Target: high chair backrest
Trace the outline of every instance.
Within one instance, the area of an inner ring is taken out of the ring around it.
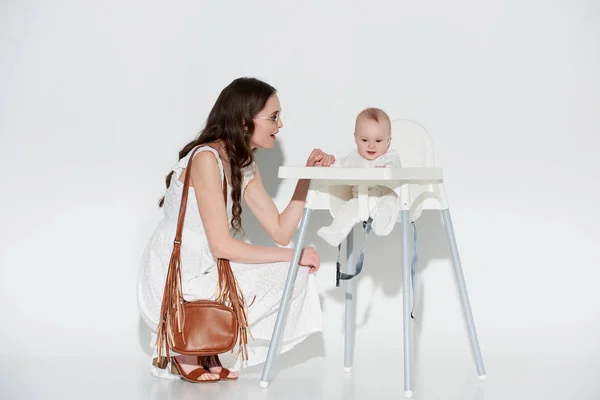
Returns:
[[[402,167],[435,167],[434,163],[433,142],[428,132],[422,125],[415,121],[408,119],[397,119],[392,121],[392,140],[390,148],[395,150],[399,153]]]
[[[401,167],[435,167],[433,144],[431,137],[425,127],[417,122],[409,119],[397,119],[392,121],[392,140],[390,148],[396,150],[400,155]],[[410,216],[411,222],[416,220],[421,216],[423,209],[441,209],[446,200],[441,198],[446,194],[442,194],[439,189],[439,184],[419,185],[410,184],[410,193],[411,205]]]
[[[435,167],[433,144],[431,137],[425,127],[417,122],[409,119],[397,119],[391,121],[392,140],[389,146],[400,154],[401,167]],[[437,185],[418,185],[410,184],[410,191],[411,206],[410,217],[411,221],[418,219],[422,213],[423,209],[441,209],[440,194]],[[349,186],[331,186],[322,194],[328,197],[326,203],[332,216],[336,214],[337,208],[352,196]]]

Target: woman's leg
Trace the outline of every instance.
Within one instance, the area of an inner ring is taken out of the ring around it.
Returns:
[[[267,264],[243,264],[232,262],[232,268],[248,304],[248,316],[249,328],[251,336],[248,342],[248,361],[243,361],[238,357],[231,362],[229,355],[222,354],[220,358],[226,366],[231,365],[231,370],[236,371],[265,362],[267,354],[290,265],[286,262]],[[309,275],[309,269],[301,266],[298,271],[291,297],[279,354],[286,352],[313,333],[321,331],[322,327],[322,318],[319,297],[314,275]]]

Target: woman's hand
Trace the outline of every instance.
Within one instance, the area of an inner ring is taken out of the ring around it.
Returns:
[[[308,267],[310,268],[309,273],[313,273],[320,269],[320,257],[316,250],[311,247],[307,247],[302,250],[300,258],[299,265]]]
[[[314,149],[311,153],[307,161],[306,166],[311,167],[315,166],[318,167],[328,167],[332,165],[335,161],[335,156],[331,155],[325,153],[319,149]]]

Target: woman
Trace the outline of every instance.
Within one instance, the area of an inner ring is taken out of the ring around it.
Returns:
[[[164,207],[164,216],[146,248],[142,262],[138,287],[138,302],[142,317],[153,332],[151,346],[154,346],[166,275],[172,250],[184,178],[189,173],[191,180],[181,248],[183,294],[186,300],[213,298],[217,282],[216,258],[230,259],[232,269],[248,305],[248,323],[253,338],[248,343],[248,359],[243,366],[254,365],[265,361],[292,253],[290,248],[256,246],[234,238],[230,233],[241,233],[241,202],[242,198],[268,234],[280,245],[288,245],[301,217],[310,181],[300,180],[288,206],[280,213],[265,189],[254,161],[254,150],[272,148],[277,134],[282,127],[280,103],[275,88],[255,78],[238,78],[222,91],[209,115],[204,129],[198,138],[187,144],[179,153],[179,162],[166,178],[167,191],[159,206]],[[294,289],[282,343],[282,351],[287,351],[311,334],[321,330],[321,315],[319,299],[314,280],[309,274],[320,269],[320,257],[314,248],[303,248],[299,264],[308,268],[300,268]],[[237,379],[238,374],[221,367],[218,357],[195,357],[178,355],[171,360],[173,370],[184,379],[194,382],[213,382],[220,379]],[[308,159],[306,166],[331,166],[335,158],[315,148]],[[190,171],[186,169],[192,150],[199,146]],[[155,365],[152,373],[158,376],[169,374]],[[223,198],[223,177],[227,184],[227,205]],[[243,365],[239,359],[231,370],[239,370]]]

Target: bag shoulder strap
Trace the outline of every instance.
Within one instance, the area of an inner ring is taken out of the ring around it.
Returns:
[[[201,145],[192,150],[187,164],[175,238],[165,284],[156,339],[157,359],[163,360],[162,351],[166,349],[166,355],[169,359],[169,343],[173,341],[173,331],[183,332],[185,321],[185,311],[183,306],[185,302],[182,291],[181,276],[181,247],[184,221],[186,212],[188,195],[191,178],[191,166],[195,155]],[[236,318],[238,331],[236,333],[239,349],[243,359],[247,361],[247,340],[249,331],[244,297],[234,276],[229,260],[218,258],[217,263],[218,272],[217,293],[217,302],[229,305],[232,309]],[[227,206],[227,192],[226,173],[223,167],[223,197]],[[173,322],[177,323],[175,328]]]
[[[198,146],[193,149],[189,158],[188,163],[186,169],[186,175],[184,179],[184,183],[179,212],[178,219],[174,244],[181,244],[182,238],[183,228],[183,224],[185,217],[190,184],[191,180],[191,168],[193,161],[194,156],[197,152],[202,146]],[[227,190],[226,173],[223,166],[223,196],[226,207],[227,207]]]

